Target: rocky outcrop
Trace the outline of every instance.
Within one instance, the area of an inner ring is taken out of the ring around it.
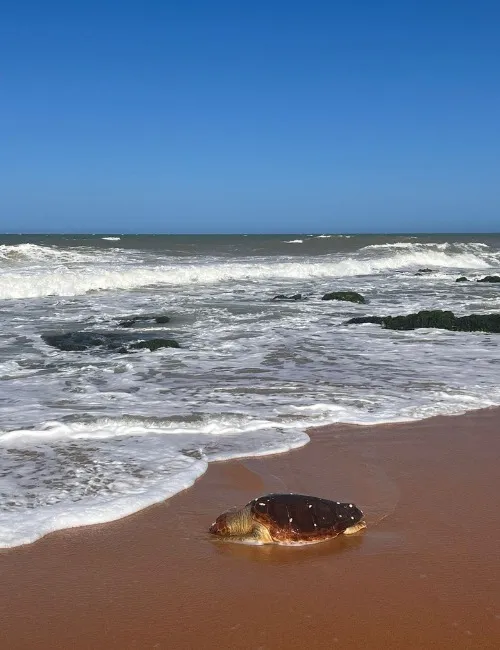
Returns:
[[[500,276],[487,276],[485,277],[477,280],[477,282],[482,283],[500,283]]]
[[[366,299],[360,294],[354,291],[340,291],[336,292],[331,292],[323,295],[322,300],[326,301],[333,300],[345,301],[362,304],[366,303]]]
[[[170,322],[170,318],[165,315],[140,315],[138,316],[133,316],[128,319],[122,321],[118,323],[118,327],[129,328],[133,327],[136,325],[142,326],[146,325],[163,324]]]
[[[370,316],[366,316],[364,317],[354,317],[345,322],[348,324],[371,324],[384,325],[384,317]]]
[[[376,317],[372,316],[353,318],[346,322],[349,324],[359,324],[368,323],[379,324],[388,329],[397,330],[411,330],[421,328],[435,328],[456,331],[469,332],[478,331],[496,333],[500,333],[500,314],[472,314],[467,316],[457,317],[450,311],[435,310],[431,311],[421,311],[417,313],[401,316],[396,316]]]
[[[302,294],[298,293],[298,294],[289,295],[281,294],[275,296],[270,300],[275,301],[298,301],[303,299],[303,298]]]
[[[170,339],[154,338],[155,339],[146,340],[133,343],[129,346],[129,349],[148,349],[153,352],[154,351],[163,348],[180,348],[179,344],[174,340]]]
[[[125,353],[138,349],[149,349],[152,351],[164,347],[180,347],[178,343],[171,339],[167,339],[157,338],[147,339],[142,336],[122,333],[108,332],[75,331],[59,334],[47,334],[41,336],[45,343],[62,351],[72,351],[81,352],[95,349],[95,350]]]
[[[417,276],[425,275],[434,273],[435,272],[433,269],[427,268],[421,268],[423,269],[418,269],[418,271],[414,274]]]
[[[468,282],[468,278],[464,276],[461,276],[454,281],[457,282]]]

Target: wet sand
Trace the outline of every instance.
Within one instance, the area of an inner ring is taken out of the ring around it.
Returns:
[[[285,455],[214,464],[194,486],[166,502],[117,522],[55,533],[34,544],[0,553],[0,649],[21,649],[234,648],[297,648],[430,649],[500,648],[500,409],[490,409],[457,417],[440,417],[414,423],[371,427],[335,426],[311,430],[311,444]],[[242,504],[266,491],[298,491],[356,503],[365,511],[368,527],[362,534],[306,547],[247,546],[217,542],[205,531],[216,516],[231,505]]]

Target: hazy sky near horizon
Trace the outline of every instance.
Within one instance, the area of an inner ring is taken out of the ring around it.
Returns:
[[[279,0],[240,2],[234,0],[52,1],[21,0],[2,4],[0,28],[0,232],[309,232],[500,231],[500,3],[490,0],[406,0],[344,2]]]

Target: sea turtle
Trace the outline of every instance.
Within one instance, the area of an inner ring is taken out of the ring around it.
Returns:
[[[241,508],[230,510],[220,515],[209,529],[210,533],[232,540],[257,544],[273,543],[283,545],[294,545],[314,543],[334,538],[340,534],[352,534],[366,527],[363,518],[363,512],[352,503],[342,503],[316,497],[293,493],[287,494],[273,493],[256,498]]]

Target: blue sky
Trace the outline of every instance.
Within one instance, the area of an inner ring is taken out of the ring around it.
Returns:
[[[281,232],[500,231],[500,3],[488,0],[355,2],[274,0],[245,2],[208,0],[34,2],[9,0],[1,5],[0,31],[0,232]]]

